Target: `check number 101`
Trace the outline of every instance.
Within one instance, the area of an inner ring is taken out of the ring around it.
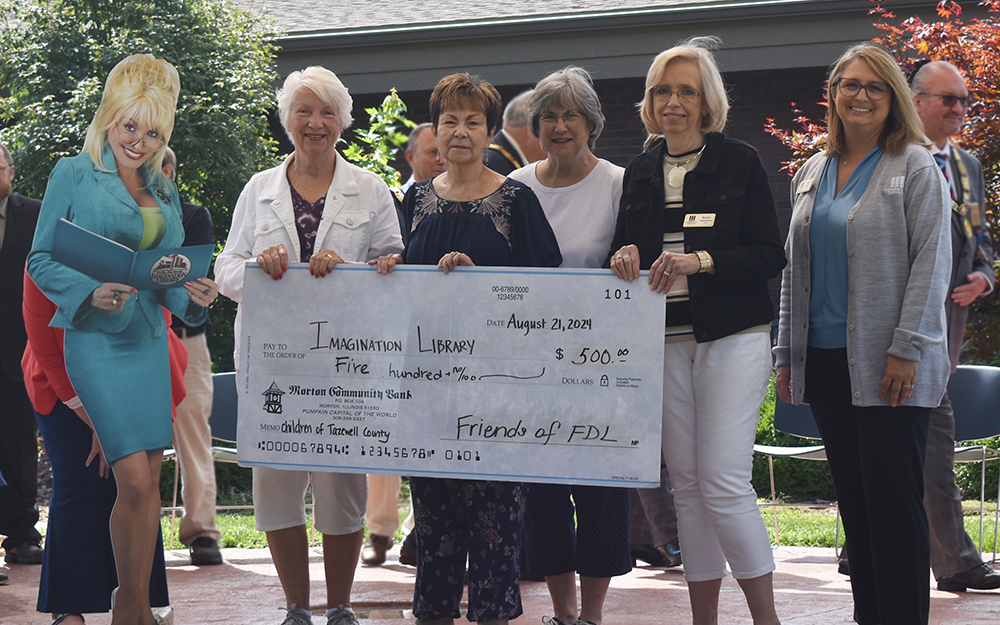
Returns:
[[[629,289],[615,289],[613,290],[609,289],[605,289],[605,300],[630,300],[630,294]]]

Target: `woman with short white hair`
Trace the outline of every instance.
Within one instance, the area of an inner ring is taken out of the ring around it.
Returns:
[[[245,187],[237,203],[228,240],[214,267],[221,293],[240,303],[246,262],[253,259],[277,282],[288,268],[289,261],[307,263],[311,274],[321,279],[343,262],[364,262],[402,251],[402,241],[394,205],[387,185],[375,175],[350,164],[334,149],[343,130],[350,126],[352,101],[347,89],[331,71],[315,66],[290,74],[277,95],[280,119],[295,149],[280,165],[255,175]],[[313,487],[315,527],[322,532],[328,606],[327,625],[356,625],[358,621],[350,606],[350,593],[362,543],[367,492],[366,475],[254,468],[253,494],[257,529],[266,532],[269,546],[286,599],[288,613],[282,625],[311,625],[309,607],[309,572],[304,495],[311,481]],[[240,335],[241,313],[236,313],[235,334]],[[235,362],[241,364],[237,340]]]

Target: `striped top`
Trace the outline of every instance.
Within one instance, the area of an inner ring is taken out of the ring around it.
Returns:
[[[665,201],[664,208],[665,214],[664,218],[663,251],[681,254],[685,253],[683,225],[685,214],[683,206],[683,184],[675,189],[668,183],[670,170],[680,167],[691,172],[700,162],[701,155],[679,166],[699,150],[695,150],[677,156],[671,156],[665,152],[663,164]],[[693,335],[687,276],[679,276],[666,296],[666,320],[665,337],[687,337]]]

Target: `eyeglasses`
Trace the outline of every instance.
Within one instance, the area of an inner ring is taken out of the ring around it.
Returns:
[[[561,115],[557,115],[549,113],[539,117],[540,122],[548,126],[555,126],[561,118],[565,125],[571,125],[583,119],[583,115],[577,111],[572,110]]]
[[[659,100],[669,101],[672,96],[676,94],[679,100],[687,103],[695,101],[702,93],[690,87],[682,87],[675,91],[668,87],[653,87],[651,91],[654,99]]]
[[[166,145],[161,139],[149,137],[140,139],[133,131],[134,127],[131,123],[126,122],[121,124],[120,137],[123,143],[133,146],[141,142],[146,149],[156,153]]]
[[[883,100],[889,92],[889,84],[878,82],[872,82],[864,85],[854,80],[838,80],[837,85],[841,94],[845,96],[852,97],[856,96],[863,89],[871,100]]]
[[[916,94],[925,97],[933,97],[940,98],[943,105],[947,108],[952,108],[957,103],[961,104],[961,108],[969,108],[972,103],[972,97],[968,95],[963,97],[959,96],[943,94],[921,93]]]
[[[15,166],[12,165],[8,166],[0,166],[0,174],[2,174],[8,170],[15,168],[13,167]]]

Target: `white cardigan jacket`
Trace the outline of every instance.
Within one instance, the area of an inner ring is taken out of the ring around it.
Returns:
[[[322,217],[317,230],[315,250],[331,249],[348,262],[366,262],[382,255],[402,252],[403,246],[396,211],[387,185],[374,174],[349,163],[338,153],[336,157],[335,173],[327,194]],[[233,221],[224,250],[218,256],[215,266],[215,278],[222,294],[237,302],[241,303],[245,268],[247,261],[255,261],[259,252],[280,242],[288,251],[290,264],[300,259],[300,248],[286,169],[293,158],[289,155],[281,165],[254,175],[243,189],[234,210]],[[241,314],[238,310],[234,329],[236,336],[235,362],[240,363],[239,355]]]

